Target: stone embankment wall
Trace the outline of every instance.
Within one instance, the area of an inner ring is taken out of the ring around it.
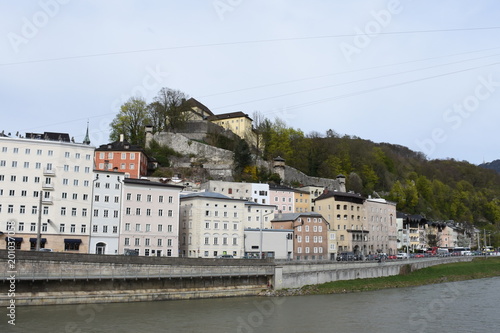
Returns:
[[[276,266],[274,278],[274,289],[295,288],[299,288],[306,285],[311,285],[343,280],[350,280],[364,278],[372,278],[399,275],[402,267],[410,263],[412,271],[435,265],[449,263],[464,261],[471,261],[473,257],[451,257],[449,258],[415,260],[404,260],[392,262],[379,263],[375,262],[371,263],[350,263],[312,264],[288,264]]]

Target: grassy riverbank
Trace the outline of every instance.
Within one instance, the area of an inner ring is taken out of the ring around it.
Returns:
[[[500,276],[500,257],[490,257],[484,258],[475,258],[470,262],[466,262],[438,265],[410,272],[406,274],[386,277],[329,282],[325,284],[304,286],[299,292],[299,294],[325,294],[355,292],[393,288],[397,288],[465,280],[484,278],[496,276]]]

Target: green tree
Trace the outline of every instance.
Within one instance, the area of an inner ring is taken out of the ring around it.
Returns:
[[[234,173],[234,179],[241,180],[243,176],[243,172],[245,168],[252,165],[252,158],[250,148],[247,142],[243,139],[239,139],[235,146],[233,153]]]
[[[125,140],[134,145],[144,145],[145,137],[145,126],[147,122],[147,105],[144,99],[137,97],[132,97],[120,107],[120,110],[110,125],[111,129],[110,138],[111,141],[115,141],[119,140],[120,134],[124,135]]]

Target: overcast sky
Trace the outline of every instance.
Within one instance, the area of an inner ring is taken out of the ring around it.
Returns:
[[[89,121],[92,145],[97,146],[109,142],[109,125],[124,101],[132,96],[143,96],[149,103],[162,86],[180,90],[204,104],[216,114],[239,111],[252,115],[257,110],[270,119],[280,118],[289,126],[308,134],[314,131],[324,134],[328,129],[369,140],[402,145],[423,153],[430,158],[465,160],[475,164],[500,159],[497,134],[500,121],[500,2],[493,0],[345,1],[251,0],[133,1],[26,0],[0,2],[0,129],[8,133],[45,132],[65,132],[82,142]]]

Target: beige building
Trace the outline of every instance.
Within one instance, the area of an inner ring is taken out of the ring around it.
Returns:
[[[380,253],[395,254],[397,253],[398,243],[397,245],[398,233],[396,211],[396,203],[387,201],[381,198],[374,199],[368,198],[365,202],[367,221],[366,226],[363,228],[369,232],[366,236],[366,240],[362,246],[364,255]]]
[[[356,254],[361,255],[367,244],[367,239],[369,232],[366,227],[366,210],[364,204],[365,198],[357,194],[345,192],[329,191],[319,196],[315,201],[315,212],[322,215],[330,224],[330,230],[336,231],[336,237],[335,246],[338,253],[348,251]]]
[[[309,212],[311,211],[311,201],[309,192],[306,191],[296,190],[293,193],[294,197],[295,207],[295,211],[296,213]]]
[[[222,255],[232,255],[237,258],[244,256],[244,235],[245,204],[246,200],[233,199],[219,193],[207,192],[196,192],[188,194],[181,195],[180,214],[181,218],[179,231],[180,243],[180,255],[186,257],[199,258],[216,258]]]

